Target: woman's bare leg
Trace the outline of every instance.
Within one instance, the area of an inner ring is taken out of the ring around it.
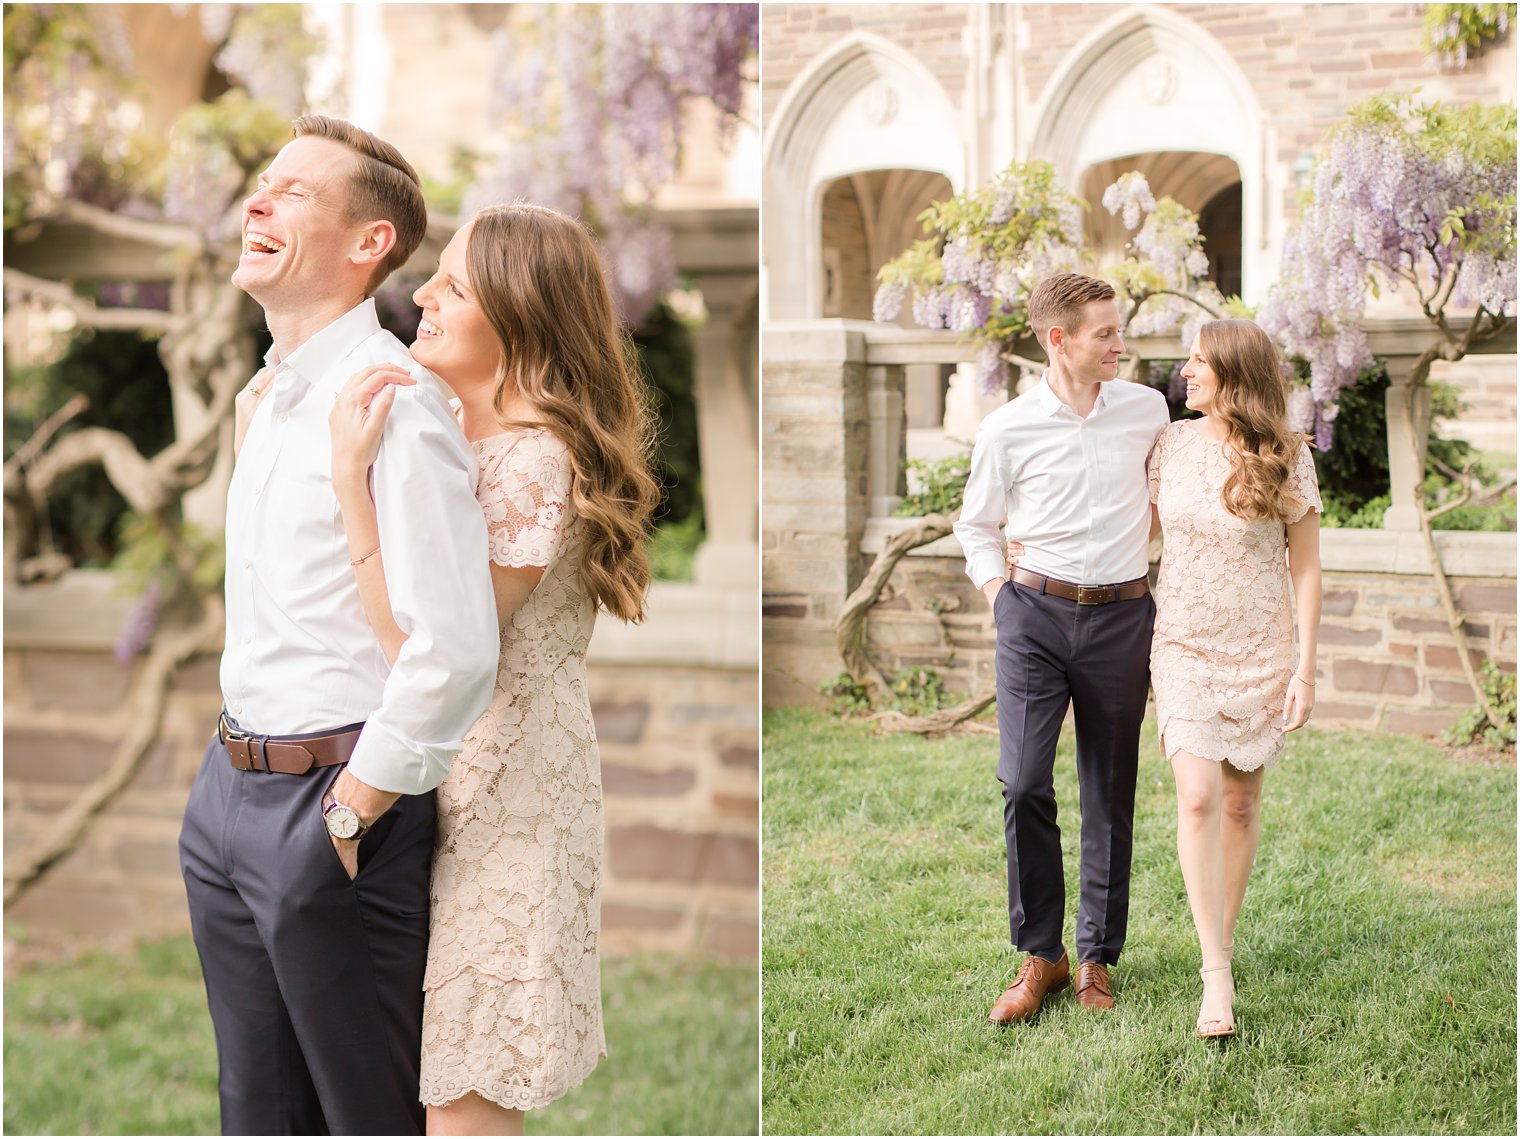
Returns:
[[[1260,828],[1260,807],[1263,778],[1263,769],[1247,772],[1238,771],[1226,761],[1223,765],[1222,837],[1224,877],[1224,894],[1222,936],[1224,945],[1233,946],[1235,928],[1258,847]]]
[[[1201,948],[1204,988],[1204,997],[1199,1016],[1200,1027],[1208,1021],[1232,1022],[1233,989],[1223,948],[1224,936],[1225,880],[1221,822],[1224,780],[1220,764],[1180,750],[1171,756],[1178,803],[1178,855]]]
[[[521,1110],[504,1108],[475,1093],[470,1092],[442,1106],[428,1106],[426,1110],[427,1134],[431,1136],[523,1136],[524,1114]]]

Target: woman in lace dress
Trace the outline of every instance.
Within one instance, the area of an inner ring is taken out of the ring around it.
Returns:
[[[1318,529],[1321,504],[1310,449],[1287,427],[1285,390],[1276,352],[1265,332],[1248,320],[1223,320],[1203,325],[1181,374],[1187,381],[1186,405],[1202,417],[1174,422],[1160,433],[1147,462],[1154,529],[1164,534],[1150,666],[1161,745],[1173,768],[1178,804],[1178,853],[1202,952],[1204,996],[1196,1029],[1199,1036],[1226,1036],[1235,1032],[1231,965],[1235,926],[1256,852],[1263,771],[1281,756],[1284,734],[1303,726],[1312,711],[1321,589]],[[1021,543],[1008,543],[1010,563],[1023,554]],[[1297,611],[1297,651],[1294,646],[1294,607]]]
[[[460,423],[480,459],[477,496],[486,515],[502,643],[495,695],[438,791],[439,831],[433,873],[431,939],[425,981],[421,1086],[429,1134],[522,1134],[522,1110],[543,1106],[582,1082],[604,1054],[597,947],[602,827],[600,772],[583,659],[599,607],[625,620],[641,620],[649,570],[642,548],[659,488],[650,468],[651,431],[631,345],[615,314],[595,246],[580,223],[548,209],[519,205],[486,209],[456,234],[440,258],[438,272],[414,295],[424,314],[411,352],[456,393]],[[335,484],[367,614],[391,660],[405,638],[385,596],[382,544],[366,479],[395,390],[409,376],[389,368],[360,372],[343,390],[332,415]]]
[[[1203,325],[1181,374],[1187,382],[1186,405],[1202,418],[1174,422],[1160,434],[1148,462],[1151,501],[1164,538],[1150,666],[1161,745],[1173,768],[1178,804],[1178,853],[1202,953],[1203,999],[1196,1031],[1202,1037],[1234,1033],[1232,962],[1234,930],[1258,844],[1262,773],[1282,755],[1284,734],[1303,726],[1313,709],[1321,582],[1318,528],[1321,505],[1310,448],[1287,427],[1285,389],[1275,348],[1266,334],[1249,320],[1223,320]],[[1297,612],[1296,648],[1290,582]]]

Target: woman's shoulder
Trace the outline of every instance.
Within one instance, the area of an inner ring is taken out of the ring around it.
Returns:
[[[1168,423],[1156,436],[1155,448],[1159,451],[1164,448],[1169,449],[1174,446],[1184,436],[1194,434],[1196,430],[1189,426],[1187,420],[1176,420]]]
[[[540,479],[552,482],[567,481],[571,466],[569,449],[548,427],[524,424],[474,442],[483,480],[496,476],[517,479]]]

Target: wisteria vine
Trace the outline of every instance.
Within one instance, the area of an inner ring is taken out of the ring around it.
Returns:
[[[1306,361],[1315,411],[1315,431],[1323,444],[1329,440],[1339,394],[1373,363],[1363,324],[1368,290],[1408,288],[1424,314],[1456,350],[1466,351],[1465,337],[1491,330],[1512,314],[1516,299],[1515,230],[1516,153],[1514,108],[1477,105],[1453,108],[1378,97],[1355,106],[1331,136],[1329,148],[1316,165],[1298,217],[1285,239],[1281,277],[1269,292],[1257,319],[1287,354]],[[1465,333],[1453,327],[1459,308],[1472,311]]]
[[[987,183],[931,207],[921,215],[927,236],[881,269],[872,313],[879,322],[895,321],[910,298],[915,324],[961,332],[978,340],[977,376],[984,394],[1006,389],[1009,378],[1005,356],[1013,341],[1028,333],[1027,306],[1030,292],[1044,277],[1089,266],[1083,224],[1087,203],[1059,188],[1051,165],[1037,161],[1012,165]],[[1115,285],[1128,334],[1152,337],[1179,329],[1185,348],[1200,323],[1226,310],[1228,303],[1206,277],[1208,266],[1196,215],[1167,196],[1157,201],[1142,174],[1129,171],[1106,190],[1101,203],[1134,232],[1124,262],[1097,272]]]
[[[674,282],[676,268],[670,234],[651,207],[656,193],[678,173],[687,111],[693,99],[709,99],[720,113],[726,138],[741,116],[758,40],[758,6],[714,3],[658,5],[521,5],[494,35],[493,106],[502,145],[482,166],[462,201],[466,215],[483,206],[523,198],[586,218],[597,230],[607,252],[614,291],[625,318],[636,323]]]

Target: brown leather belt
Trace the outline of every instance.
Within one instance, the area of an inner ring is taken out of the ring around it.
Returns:
[[[218,737],[226,748],[232,767],[237,770],[302,775],[315,768],[344,764],[350,759],[364,724],[351,725],[333,732],[304,735],[271,736],[246,733],[237,727],[224,711],[219,718]]]
[[[1143,577],[1127,582],[1110,585],[1077,585],[1026,570],[1020,567],[1015,567],[1010,578],[1016,583],[1084,605],[1104,604],[1121,600],[1130,600],[1143,596],[1149,592],[1149,578]]]

